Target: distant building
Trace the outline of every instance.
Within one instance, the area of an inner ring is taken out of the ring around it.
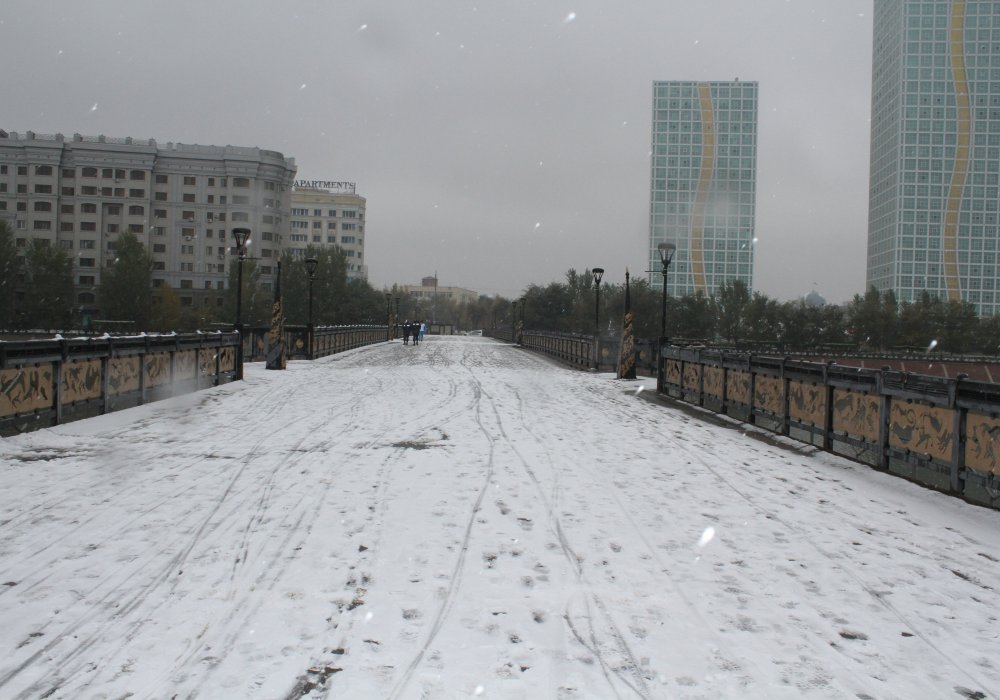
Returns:
[[[347,257],[347,274],[349,278],[367,279],[368,271],[364,254],[366,199],[356,194],[356,184],[351,182],[309,181],[296,180],[291,196],[291,214],[285,248],[299,255],[304,254],[306,246],[311,245],[320,247],[339,246]]]
[[[924,289],[941,299],[970,301],[982,315],[1000,313],[1000,237],[998,233],[998,205],[1000,188],[1000,4],[988,2],[893,0],[874,3],[874,25],[868,239],[866,284],[880,290],[892,290],[899,302],[913,301]]]
[[[422,278],[421,286],[407,285],[403,287],[405,293],[419,300],[433,301],[439,299],[453,300],[460,303],[469,303],[477,301],[480,296],[477,292],[459,287],[439,286],[437,276],[431,276]]]
[[[82,317],[96,312],[97,292],[103,270],[114,264],[118,237],[125,232],[133,233],[147,247],[153,261],[153,289],[167,285],[175,289],[183,306],[222,307],[228,267],[236,260],[231,228],[248,227],[252,232],[247,254],[257,260],[263,286],[270,288],[287,226],[291,187],[296,171],[294,160],[279,153],[254,147],[212,146],[171,143],[161,146],[151,139],[46,135],[10,132],[0,136],[0,217],[14,229],[16,248],[22,252],[30,240],[44,240],[67,251],[73,260],[76,312]]]
[[[712,296],[726,281],[741,280],[753,290],[758,100],[758,83],[735,80],[722,82],[669,81],[653,82],[653,97],[649,256],[650,283],[658,289],[663,283],[658,245],[670,241],[678,247],[667,278],[668,293],[681,296],[700,291]]]

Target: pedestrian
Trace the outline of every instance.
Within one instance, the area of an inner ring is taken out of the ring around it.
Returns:
[[[408,345],[411,331],[411,325],[409,320],[404,320],[403,324],[402,324],[404,345]]]
[[[420,340],[423,340],[424,335],[425,331],[425,324],[422,320],[419,325],[419,336]]]
[[[420,322],[416,320],[412,321],[411,333],[414,345],[418,344],[419,336],[419,332]]]

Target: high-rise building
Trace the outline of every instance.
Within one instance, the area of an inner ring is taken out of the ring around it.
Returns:
[[[352,182],[303,180],[296,180],[291,196],[290,230],[285,243],[285,249],[291,250],[294,255],[303,255],[308,246],[325,247],[337,246],[345,253],[348,278],[367,279],[368,272],[364,254],[366,199],[356,193],[356,184]]]
[[[925,289],[938,298],[971,302],[982,315],[1000,313],[1000,245],[998,241],[998,177],[1000,173],[1000,50],[1000,4],[994,2],[875,0],[874,13],[870,186],[866,285],[894,292],[899,302],[911,301]]]
[[[712,296],[726,281],[741,280],[752,290],[753,284],[755,225],[758,83],[737,80],[716,82],[666,81],[653,83],[649,257],[650,283],[659,288],[662,284],[661,265],[657,246],[668,241],[678,246],[666,280],[669,294],[681,296],[701,291]]]
[[[295,161],[277,152],[247,147],[194,145],[125,138],[6,133],[0,130],[0,220],[6,220],[14,232],[16,248],[21,253],[32,239],[65,249],[72,259],[76,299],[74,306],[78,319],[96,314],[101,273],[114,263],[118,237],[125,232],[134,233],[151,255],[154,301],[159,298],[156,289],[169,285],[176,292],[183,307],[222,307],[228,268],[236,259],[232,227],[251,228],[248,255],[256,260],[263,288],[271,288],[287,225],[291,190],[296,170]]]

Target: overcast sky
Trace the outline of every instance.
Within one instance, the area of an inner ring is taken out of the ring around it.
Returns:
[[[437,271],[440,283],[513,297],[529,285],[562,280],[569,268],[605,267],[607,282],[621,283],[627,267],[641,277],[647,269],[651,95],[654,80],[754,80],[760,83],[755,288],[778,299],[795,299],[814,289],[834,303],[864,291],[870,106],[872,0],[508,0],[478,3],[455,0],[317,0],[283,3],[229,0],[4,0],[0,5],[0,127],[9,131],[140,137],[195,144],[257,146],[295,157],[299,179],[352,180],[368,202],[366,255],[371,284],[414,283]]]

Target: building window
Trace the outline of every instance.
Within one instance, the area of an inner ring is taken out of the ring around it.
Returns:
[[[37,165],[35,168],[35,175],[46,176],[50,176],[53,174],[53,170],[51,166],[45,165]]]
[[[84,249],[95,249],[95,241],[90,239],[83,239],[79,241],[79,248]]]
[[[128,224],[128,232],[136,234],[140,234],[143,232],[144,228],[143,224]]]
[[[62,240],[58,242],[60,248],[66,250],[71,250],[73,247],[73,240]]]
[[[181,254],[190,255],[194,255],[194,245],[181,244]]]
[[[153,244],[153,253],[166,253],[166,245],[161,243]]]
[[[166,218],[167,216],[167,210],[159,209],[155,209],[154,212],[154,218]]]
[[[165,270],[165,261],[153,261],[153,270],[160,271]]]
[[[182,197],[182,201],[186,203],[195,203],[195,193],[185,193]]]
[[[67,196],[72,197],[75,193],[75,188],[65,186],[61,188],[61,192],[62,196]]]
[[[234,177],[233,180],[233,187],[248,188],[250,185],[250,181],[248,178],[238,177]]]
[[[49,212],[52,210],[52,206],[51,202],[45,201],[35,201],[34,204],[33,210],[37,212]]]
[[[97,205],[94,203],[81,203],[80,208],[80,213],[91,214],[96,214],[97,210]]]
[[[81,194],[85,196],[97,196],[97,188],[94,186],[81,186]]]
[[[93,167],[83,167],[81,173],[82,177],[92,178],[96,178],[98,173],[97,168]]]
[[[119,224],[112,224],[110,223],[106,225],[106,232],[110,234],[117,234],[119,231]]]
[[[166,192],[156,192],[154,195],[154,201],[167,201],[168,197]]]
[[[146,177],[145,171],[139,170],[132,170],[130,173],[130,179],[134,181],[145,181]]]
[[[97,230],[96,226],[96,222],[80,222],[80,231],[94,232]]]
[[[145,198],[145,189],[129,189],[129,198]]]
[[[95,258],[84,258],[82,257],[78,259],[78,263],[80,267],[95,267]]]
[[[52,230],[52,222],[47,220],[35,220],[33,223],[33,230]]]
[[[193,289],[193,281],[189,279],[187,280],[182,279],[180,283],[180,289]]]
[[[183,181],[184,186],[196,186],[196,178],[192,176],[184,176]]]
[[[129,215],[134,216],[143,216],[145,212],[144,206],[135,205],[131,205],[128,211]]]
[[[164,174],[157,174],[155,177],[155,182],[158,184],[168,184],[168,176]]]
[[[72,233],[74,230],[74,226],[73,222],[60,222],[60,232],[67,233]]]
[[[36,184],[34,190],[35,194],[51,194],[53,190],[51,185]]]
[[[95,284],[95,277],[91,275],[81,275],[79,278],[79,286],[91,286]]]

